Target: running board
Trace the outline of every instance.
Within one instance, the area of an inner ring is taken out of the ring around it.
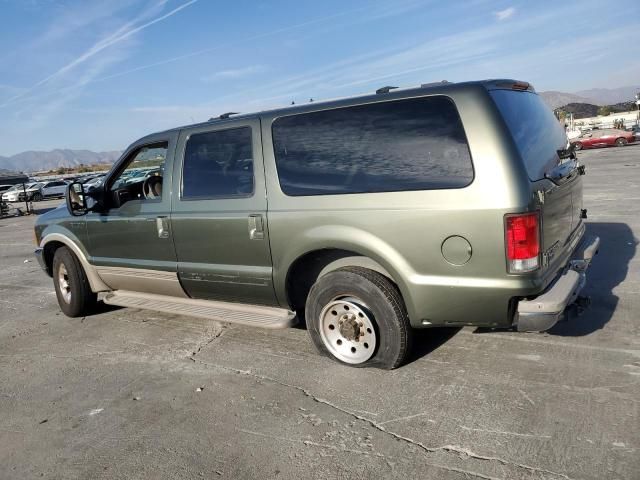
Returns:
[[[215,301],[176,297],[118,290],[107,293],[103,298],[103,302],[112,305],[158,311],[166,313],[191,316],[256,327],[272,329],[286,328],[295,325],[295,313],[285,309],[274,307]]]

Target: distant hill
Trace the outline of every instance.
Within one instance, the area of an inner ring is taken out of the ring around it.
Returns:
[[[60,167],[76,167],[82,165],[89,165],[102,164],[109,165],[119,158],[121,152],[117,151],[101,152],[96,152],[85,150],[57,149],[49,152],[37,151],[27,151],[8,157],[0,157],[0,169],[3,169],[15,171],[32,172],[56,169]]]
[[[551,109],[555,109],[569,104],[584,103],[591,103],[589,99],[582,97],[578,95],[565,92],[555,91],[546,91],[544,92],[539,92],[545,102]]]
[[[569,103],[569,104],[562,106],[561,109],[566,112],[573,114],[575,119],[578,119],[596,116],[598,115],[598,111],[600,107],[597,105],[586,103]]]
[[[640,86],[624,86],[626,87],[612,88],[598,88],[579,91],[575,94],[588,99],[592,103],[598,105],[611,105],[619,103],[634,101],[636,94],[640,92]]]
[[[539,92],[549,107],[553,109],[574,103],[580,103],[601,106],[635,101],[635,94],[640,93],[640,86],[627,86],[616,88],[599,88],[579,91],[572,93],[557,91],[549,91]]]
[[[588,103],[569,103],[569,104],[557,108],[569,113],[573,113],[575,119],[578,119],[590,117],[594,117],[598,115],[601,107],[600,106]],[[615,104],[601,106],[607,108],[611,115],[616,113],[623,112],[633,111],[637,108],[634,102],[623,102]]]

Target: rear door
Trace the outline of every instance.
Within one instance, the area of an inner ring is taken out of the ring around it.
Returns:
[[[172,211],[171,219],[177,257],[179,278],[186,292],[195,298],[277,305],[272,282],[272,269],[267,220],[267,203],[259,119],[239,119],[185,129],[180,134],[174,171]]]

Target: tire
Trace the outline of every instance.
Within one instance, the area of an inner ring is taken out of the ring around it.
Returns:
[[[618,138],[615,143],[616,146],[619,147],[623,147],[627,145],[628,141],[624,138]]]
[[[305,308],[307,328],[313,343],[319,352],[340,363],[355,367],[372,367],[384,369],[395,369],[404,362],[410,351],[412,332],[404,303],[400,293],[395,285],[384,276],[374,271],[359,267],[345,267],[322,276],[318,279],[309,292]]]
[[[55,251],[53,262],[53,277],[56,294],[60,308],[65,315],[73,318],[87,315],[92,312],[97,300],[97,295],[91,291],[90,284],[82,266],[76,256],[66,247],[60,247]]]
[[[42,201],[42,194],[38,192],[37,192],[32,195],[32,201],[33,201],[37,202]]]
[[[574,145],[574,150],[577,151],[578,151],[582,150],[583,146],[581,142],[575,142]]]

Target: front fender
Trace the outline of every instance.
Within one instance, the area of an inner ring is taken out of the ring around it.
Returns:
[[[60,224],[53,224],[45,228],[42,233],[42,239],[39,246],[46,252],[46,245],[52,242],[58,242],[63,244],[69,248],[76,256],[80,262],[87,276],[91,289],[94,293],[111,290],[102,280],[98,274],[94,266],[90,264],[87,259],[88,255],[82,243],[74,233]]]

